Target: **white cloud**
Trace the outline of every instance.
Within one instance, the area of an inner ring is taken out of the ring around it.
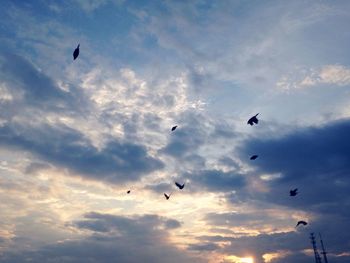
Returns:
[[[350,83],[350,69],[340,65],[328,65],[324,67],[320,70],[319,77],[319,82],[322,83],[336,84],[342,86],[349,85]]]
[[[13,100],[13,96],[12,95],[9,91],[9,89],[8,89],[6,84],[4,83],[0,83],[0,103],[2,102],[11,101]]]
[[[276,84],[278,88],[286,90],[297,89],[301,89],[318,85],[326,84],[331,85],[343,86],[350,85],[350,68],[342,65],[326,65],[317,69],[299,70],[295,73],[283,76],[280,79]]]
[[[268,263],[272,262],[276,259],[278,259],[283,258],[291,254],[291,252],[287,250],[281,250],[271,253],[267,253],[263,255],[263,259],[264,259],[266,263]]]
[[[295,219],[281,207],[274,207],[275,214],[260,223],[254,220],[254,215],[269,202],[262,198],[276,190],[268,186],[276,181],[278,174],[255,174],[249,177],[249,186],[241,191],[209,193],[204,190],[193,193],[198,181],[192,179],[181,193],[177,191],[168,202],[163,196],[145,189],[144,184],[169,184],[169,191],[174,188],[172,181],[186,171],[206,168],[222,170],[227,173],[233,169],[248,175],[254,172],[238,155],[237,146],[244,137],[276,134],[277,126],[271,128],[273,121],[284,118],[299,117],[277,107],[277,100],[285,95],[275,91],[265,95],[284,72],[293,72],[281,78],[278,85],[282,88],[295,89],[327,84],[343,86],[350,84],[348,67],[339,65],[326,65],[332,61],[344,61],[336,57],[325,59],[310,52],[310,46],[319,41],[317,31],[336,16],[327,8],[315,9],[313,4],[308,8],[304,5],[292,3],[286,8],[284,3],[269,6],[251,5],[247,7],[228,1],[213,5],[208,10],[198,1],[189,4],[166,1],[159,6],[151,4],[131,12],[139,18],[140,23],[133,24],[129,32],[125,31],[126,39],[116,34],[117,43],[112,43],[106,38],[88,38],[88,28],[74,28],[69,22],[62,24],[60,18],[52,16],[47,24],[40,16],[18,7],[6,24],[16,35],[16,53],[42,68],[40,76],[51,79],[60,94],[79,94],[73,100],[75,106],[66,111],[49,111],[40,104],[23,104],[19,93],[9,84],[0,85],[0,104],[3,108],[4,121],[13,120],[14,124],[28,123],[39,130],[41,124],[68,127],[81,133],[96,147],[103,151],[105,141],[112,139],[131,141],[145,146],[151,155],[161,159],[167,165],[162,171],[142,177],[132,185],[108,185],[71,175],[63,165],[37,169],[43,160],[30,154],[11,150],[13,156],[6,153],[2,159],[13,161],[9,165],[2,164],[0,196],[6,201],[1,204],[2,209],[0,238],[5,237],[9,241],[16,236],[13,244],[20,248],[33,243],[32,239],[24,240],[33,235],[46,219],[50,224],[35,235],[35,240],[47,241],[46,234],[54,241],[70,237],[77,238],[80,234],[71,232],[63,222],[77,219],[77,213],[92,211],[121,215],[150,213],[171,216],[182,222],[182,228],[171,233],[171,240],[184,247],[188,244],[200,242],[200,235],[215,234],[209,229],[215,225],[202,220],[204,214],[235,210],[241,214],[251,205],[251,212],[245,220],[246,225],[232,228],[223,225],[221,229],[242,237],[254,234],[285,231],[285,225],[293,229],[296,218],[307,216],[298,212]],[[120,0],[75,0],[74,6],[89,19],[94,11],[102,12]],[[161,154],[158,150],[171,143],[175,146],[184,145],[187,160]],[[250,129],[241,117],[256,111],[264,114],[260,129]],[[261,252],[272,260],[280,251],[272,244],[273,249],[268,248]],[[73,63],[71,54],[78,41],[81,45],[81,56]],[[123,62],[124,44],[130,53],[135,50],[128,63]],[[199,114],[208,98],[219,102]],[[57,13],[65,14],[65,5],[49,7]],[[294,65],[314,65],[315,69],[294,69]],[[295,106],[296,98],[291,109],[299,108],[303,113],[317,110]],[[14,161],[30,168],[14,170]],[[175,133],[169,132],[171,125],[180,125]],[[222,156],[228,157],[222,165],[216,160]],[[322,47],[317,51],[333,56]],[[20,232],[16,231],[17,225],[26,226]],[[342,49],[338,46],[322,42],[326,46]],[[220,115],[211,110],[215,107],[220,108]],[[283,125],[284,132],[294,124]],[[125,190],[131,188],[132,194],[126,195]],[[274,92],[282,96],[278,98],[271,96]],[[12,83],[19,83],[17,75]],[[25,221],[22,216],[34,219]],[[208,255],[212,262],[219,262]],[[127,8],[135,7],[126,3]],[[237,120],[235,127],[230,124]],[[32,211],[42,212],[35,215]]]

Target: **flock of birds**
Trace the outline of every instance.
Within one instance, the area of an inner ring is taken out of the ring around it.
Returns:
[[[257,117],[259,114],[258,112],[257,114],[251,117],[246,123],[252,126],[255,124],[258,124],[259,121]],[[73,60],[75,60],[78,58],[80,51],[80,44],[78,44],[78,45],[74,51],[73,54]],[[290,195],[291,197],[295,197],[298,193],[298,188],[290,190]],[[175,182],[176,187],[181,190],[184,189],[185,185],[185,183],[181,184],[177,182]],[[303,225],[305,226],[309,223],[305,222],[307,221],[301,220],[297,222],[296,227],[300,226],[298,225]],[[171,192],[170,194],[164,193],[164,197],[167,199],[165,200],[169,200],[172,194]],[[258,157],[258,155],[252,155],[250,158],[250,160],[256,160]],[[176,125],[177,126],[173,126],[171,129],[172,132],[176,130],[178,126]],[[130,194],[132,190],[128,190],[126,194]]]
[[[257,117],[259,113],[257,113],[257,114],[251,117],[246,123],[252,126],[255,124],[258,124],[259,121]],[[295,197],[298,193],[298,188],[296,188],[291,190],[290,191],[290,195],[291,197]],[[303,220],[301,220],[297,222],[296,227],[300,226],[298,225],[304,225],[305,227],[308,223],[305,221]],[[254,160],[258,158],[258,155],[254,155],[250,157],[250,160]]]

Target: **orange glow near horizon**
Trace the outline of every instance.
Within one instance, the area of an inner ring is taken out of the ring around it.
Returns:
[[[240,259],[240,263],[254,263],[254,261],[252,257],[248,257],[246,258],[242,258]]]
[[[234,263],[254,263],[254,259],[251,257],[246,257],[242,258],[232,255],[227,257],[226,258],[226,259],[233,262]]]

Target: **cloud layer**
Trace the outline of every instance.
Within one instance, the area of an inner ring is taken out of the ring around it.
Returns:
[[[349,61],[348,46],[349,4],[345,1],[330,2],[322,1],[219,1],[194,0],[190,2],[101,0],[21,3],[4,0],[0,12],[0,197],[0,262],[180,262],[244,262],[254,257],[254,263],[309,262],[313,260],[309,232],[322,233],[331,262],[344,263],[349,261],[349,180],[350,146],[347,137],[350,131]],[[252,127],[246,124],[248,118],[259,112],[259,124]],[[80,42],[80,57],[73,61],[72,52]],[[308,226],[295,228],[297,220],[308,220]],[[299,195],[290,198],[288,191],[298,187]],[[184,182],[186,187],[179,191],[173,181]],[[249,160],[252,154],[260,155],[255,161]],[[165,199],[163,193],[171,194],[171,199]]]
[[[148,215],[131,218],[91,212],[85,215],[82,221],[73,222],[73,227],[82,230],[89,230],[90,234],[86,237],[79,240],[68,240],[55,244],[49,245],[33,251],[25,251],[18,253],[6,253],[0,256],[2,262],[29,262],[33,261],[38,262],[72,262],[76,263],[85,262],[115,262],[116,260],[122,262],[137,262],[141,261],[150,262],[203,262],[183,253],[172,247],[168,240],[168,228],[169,220],[153,215]]]

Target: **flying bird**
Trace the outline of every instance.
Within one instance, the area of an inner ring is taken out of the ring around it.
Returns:
[[[250,157],[250,160],[254,160],[258,158],[258,155],[254,155]]]
[[[74,50],[73,55],[73,59],[75,60],[79,55],[79,50],[80,44],[78,44],[77,48]]]
[[[175,182],[175,185],[181,190],[184,188],[185,184],[184,182],[182,185],[177,182]]]
[[[177,127],[178,126],[173,126],[171,130],[172,131],[174,131]]]
[[[297,190],[298,192],[298,188],[297,188],[293,190],[290,190],[290,196],[296,196],[298,194]]]
[[[129,190],[128,189],[127,194],[130,194],[131,190]]]
[[[247,124],[251,125],[252,127],[254,124],[258,124],[258,120],[257,117],[259,113],[249,119],[247,122]]]
[[[172,194],[167,195],[165,192],[164,195],[166,199],[166,200],[170,200],[169,199],[171,195]]]
[[[306,226],[308,223],[304,221],[298,221],[296,227],[299,227],[297,226],[302,225]]]

